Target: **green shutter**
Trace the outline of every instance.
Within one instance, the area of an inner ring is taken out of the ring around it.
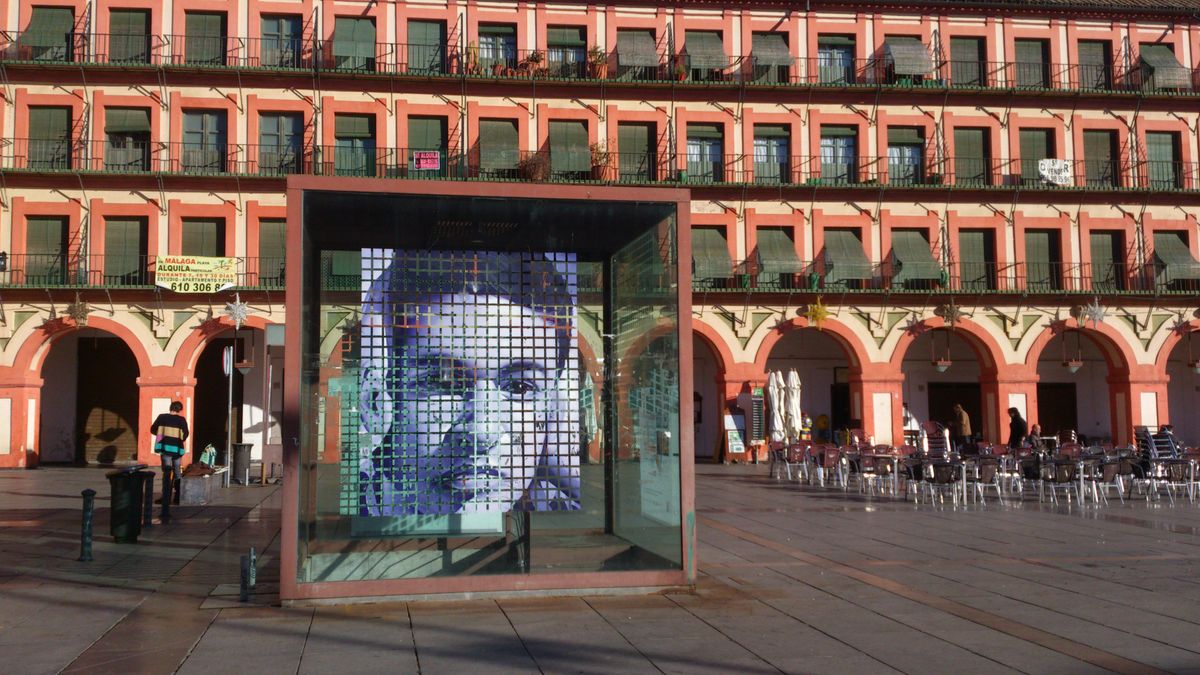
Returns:
[[[892,276],[892,283],[902,283],[914,280],[941,280],[943,270],[933,256],[930,245],[924,233],[918,230],[892,230],[892,251],[896,268]]]
[[[1039,160],[1053,158],[1051,130],[1045,129],[1020,129],[1019,135],[1021,176],[1024,180],[1032,182],[1040,182]]]
[[[1175,132],[1147,132],[1145,136],[1147,153],[1147,175],[1151,187],[1158,189],[1177,189],[1181,187],[1181,164],[1179,134]]]
[[[149,62],[149,39],[150,15],[148,11],[114,9],[110,11],[108,57],[113,62]]]
[[[772,286],[781,285],[781,276],[799,274],[802,270],[802,264],[796,253],[795,245],[788,228],[770,227],[762,227],[757,229],[757,243],[760,285],[765,284]]]
[[[995,275],[994,264],[994,254],[991,244],[992,232],[988,230],[961,230],[959,237],[959,266],[962,288],[968,290],[985,290],[993,287]]]
[[[443,117],[410,117],[408,121],[408,147],[413,150],[433,150],[445,152],[447,148],[447,119]]]
[[[1140,45],[1140,60],[1143,70],[1143,76],[1148,87],[1152,89],[1187,89],[1191,87],[1190,71],[1183,67],[1175,56],[1173,49],[1169,44],[1154,43]]]
[[[105,218],[103,273],[106,283],[128,285],[145,282],[144,276],[148,223],[147,218]]]
[[[928,50],[918,37],[908,36],[890,36],[885,39],[885,50],[891,61],[894,74],[905,76],[919,76],[928,75],[932,70],[932,61]]]
[[[1084,130],[1083,135],[1085,175],[1088,186],[1093,187],[1099,187],[1115,184],[1117,177],[1116,167],[1114,165],[1114,155],[1116,139],[1115,132],[1108,131]]]
[[[374,116],[366,115],[351,115],[337,114],[335,118],[335,138],[374,138]]]
[[[198,256],[218,257],[223,255],[224,247],[224,219],[183,219],[182,224],[182,238],[180,254]]]
[[[20,39],[20,44],[31,48],[30,57],[34,60],[62,61],[69,60],[71,44],[68,35],[74,31],[74,21],[73,9],[69,7],[33,7],[29,24]]]
[[[1111,49],[1111,43],[1102,41],[1079,41],[1078,46],[1079,72],[1080,85],[1085,88],[1097,88],[1104,89],[1109,88],[1111,83],[1110,72],[1112,68]]]
[[[518,161],[518,130],[516,120],[481,120],[479,130],[479,149],[481,170],[508,170],[516,168]]]
[[[187,12],[185,16],[185,60],[189,63],[200,63],[219,64],[224,63],[225,53],[225,15],[221,13]]]
[[[856,230],[829,229],[825,230],[825,279],[828,284],[848,280],[859,280],[870,279],[872,275],[872,264],[865,254],[860,236]]]
[[[259,284],[277,286],[283,284],[283,272],[286,260],[286,219],[260,219],[259,223],[258,262]]]
[[[1192,255],[1185,236],[1180,232],[1157,232],[1153,234],[1154,250],[1154,256],[1159,268],[1159,280],[1168,284],[1177,280],[1195,280],[1200,279],[1200,265]]]
[[[753,132],[755,138],[790,138],[790,127],[783,125],[772,125],[758,124],[754,126]]]
[[[114,35],[124,35],[143,36],[149,33],[149,12],[142,10],[113,9],[110,13],[109,32]]]
[[[376,28],[373,20],[368,18],[350,17],[339,16],[335,18],[334,42],[333,49],[338,66],[359,69],[373,66],[376,44]]]
[[[67,218],[57,217],[39,217],[31,216],[26,219],[26,237],[25,252],[32,256],[62,256],[66,250],[68,223]]]
[[[723,280],[731,277],[733,268],[732,261],[729,255],[724,229],[714,228],[697,227],[692,229],[692,247],[694,271],[693,275],[696,280]]]
[[[763,33],[757,32],[752,34],[752,55],[759,66],[789,66],[792,60],[785,33],[769,32]]]
[[[1017,86],[1035,87],[1049,87],[1046,59],[1047,60],[1048,43],[1044,40],[1023,40],[1019,39],[1014,41],[1015,57],[1016,82]]]
[[[555,174],[570,174],[590,171],[590,154],[586,121],[550,121],[549,126],[549,136],[551,171]]]
[[[1053,232],[1042,230],[1027,230],[1025,234],[1025,245],[1026,289],[1033,291],[1045,291],[1052,290],[1058,285],[1053,282],[1057,277],[1051,253],[1052,244],[1051,239]]]
[[[410,45],[440,46],[445,43],[445,23],[440,21],[428,21],[410,20],[407,25],[408,31],[408,41]]]
[[[918,127],[889,127],[887,133],[889,145],[924,145],[923,129]]]
[[[716,124],[699,124],[691,123],[687,125],[687,139],[703,139],[720,140],[723,138],[722,125]]]
[[[71,118],[71,109],[66,107],[29,107],[29,133],[31,140],[40,141],[55,141],[60,142],[68,140],[70,136]]]
[[[1122,275],[1116,264],[1121,258],[1120,241],[1120,233],[1111,231],[1092,231],[1090,235],[1091,270],[1092,288],[1099,291],[1112,291],[1121,289]]]
[[[954,180],[955,184],[989,184],[990,169],[986,149],[986,130],[978,128],[955,128],[954,133]]]
[[[644,156],[649,153],[653,134],[653,128],[651,124],[637,123],[618,123],[618,143],[617,152],[622,155],[631,156]]]
[[[445,72],[447,43],[445,22],[439,21],[428,21],[410,20],[407,25],[408,33],[408,66],[410,70],[435,73]]]
[[[582,48],[587,46],[586,41],[586,29],[582,27],[572,26],[566,26],[564,27],[548,27],[547,32],[547,46],[554,48]]]
[[[728,67],[729,61],[725,53],[721,33],[713,31],[686,31],[684,48],[688,58],[690,67],[694,69],[719,69]]]
[[[618,65],[630,67],[655,67],[659,65],[654,32],[649,30],[617,30],[617,51]]]
[[[818,47],[843,47],[847,46],[852,47],[856,44],[854,35],[827,35],[823,34],[818,36]]]
[[[105,108],[105,133],[115,134],[149,133],[151,129],[150,124],[150,109],[138,108]]]
[[[1042,40],[1028,40],[1018,39],[1014,41],[1016,61],[1021,63],[1032,64],[1041,64],[1045,62],[1045,53],[1046,43]]]
[[[851,126],[843,126],[821,125],[820,132],[821,137],[857,137],[857,127]]]
[[[952,61],[967,62],[972,62],[976,63],[984,60],[984,41],[982,38],[970,37],[952,37],[950,41],[950,57]]]
[[[985,76],[986,60],[985,43],[982,38],[966,37],[952,37],[950,41],[951,83],[958,86],[983,86],[987,84]]]

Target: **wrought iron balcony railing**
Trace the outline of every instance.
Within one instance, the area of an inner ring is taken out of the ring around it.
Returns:
[[[156,257],[144,254],[82,255],[76,252],[59,253],[18,253],[8,254],[0,274],[0,286],[18,288],[147,288],[155,285],[154,269]],[[238,257],[237,287],[248,289],[281,290],[285,287],[284,257]]]

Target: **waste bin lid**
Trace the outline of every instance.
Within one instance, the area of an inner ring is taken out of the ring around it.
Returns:
[[[106,473],[106,477],[112,478],[110,477],[125,475],[130,475],[148,469],[148,465],[141,464],[137,464]]]

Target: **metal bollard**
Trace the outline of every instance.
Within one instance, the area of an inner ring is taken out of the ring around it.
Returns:
[[[149,473],[145,478],[143,485],[143,500],[142,523],[143,528],[152,528],[154,493],[154,477],[153,473]]]
[[[241,568],[239,596],[240,603],[249,601],[250,589],[249,585],[250,571],[249,556],[243,555],[240,560]]]
[[[91,489],[82,490],[83,504],[81,535],[81,552],[78,560],[82,562],[88,562],[93,561],[92,549],[93,533],[93,524],[94,502],[96,491]]]
[[[257,573],[257,555],[254,546],[250,547],[248,556],[249,560],[248,585],[251,590],[256,589]]]

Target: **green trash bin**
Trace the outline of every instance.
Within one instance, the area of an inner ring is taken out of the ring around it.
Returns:
[[[110,501],[110,533],[116,543],[136,543],[141,531],[141,520],[145,479],[145,465],[139,465],[107,473],[111,488]]]

